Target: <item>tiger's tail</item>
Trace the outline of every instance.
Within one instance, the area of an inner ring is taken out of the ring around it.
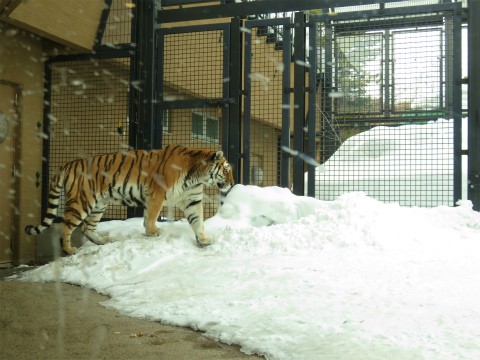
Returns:
[[[48,207],[44,218],[41,224],[37,226],[27,225],[25,228],[25,233],[31,235],[37,235],[41,233],[50,227],[56,217],[60,200],[61,194],[64,185],[65,171],[64,167],[59,173],[55,175],[51,183],[48,198]]]

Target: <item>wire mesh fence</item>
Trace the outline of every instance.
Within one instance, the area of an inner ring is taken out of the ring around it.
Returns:
[[[92,59],[51,63],[50,98],[50,107],[48,115],[49,123],[49,179],[53,177],[61,165],[72,160],[89,156],[128,149],[129,129],[128,111],[130,78],[130,58],[113,58],[111,59]],[[109,207],[105,214],[104,218],[127,218],[126,207],[116,205]],[[64,201],[61,201],[60,214],[64,211]]]
[[[113,48],[117,45],[124,44],[128,44],[131,42],[132,34],[132,21],[134,14],[135,5],[133,1],[115,0],[111,0],[111,3],[102,38],[101,45],[105,45]]]
[[[453,35],[451,14],[430,13],[387,17],[369,16],[368,20],[362,19],[323,18],[318,24],[316,36],[317,50],[317,71],[322,80],[317,90],[316,118],[317,122],[317,160],[324,166],[316,171],[315,196],[319,198],[329,200],[349,191],[362,191],[382,201],[395,202],[409,206],[454,205],[455,142],[455,131],[460,125],[458,119],[454,119],[454,67],[453,56],[458,52],[452,40]]]
[[[194,31],[191,27],[189,32],[172,30],[166,32],[162,38],[163,56],[163,100],[167,101],[199,99],[209,99],[222,98],[224,80],[223,71],[224,49],[224,31],[220,29]]]

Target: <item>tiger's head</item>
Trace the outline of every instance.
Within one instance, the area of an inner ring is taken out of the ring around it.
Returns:
[[[224,156],[223,151],[219,150],[215,154],[212,158],[213,158],[212,166],[209,169],[209,181],[210,185],[215,185],[219,188],[221,192],[225,193],[229,191],[234,184],[233,175],[233,171],[231,165],[229,164]]]

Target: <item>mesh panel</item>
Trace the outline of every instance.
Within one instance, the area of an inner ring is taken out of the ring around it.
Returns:
[[[206,99],[219,98],[223,97],[223,30],[213,30],[211,31],[201,31],[195,32],[166,34],[163,39],[164,43],[164,89],[170,89],[165,91],[164,100],[168,101],[198,98]]]
[[[390,36],[392,49],[391,47],[392,66],[390,75],[392,86],[392,112],[403,112],[407,110],[413,112],[438,111],[438,115],[442,115],[444,92],[443,86],[445,61],[443,56],[445,50],[443,46],[444,32],[442,27],[434,29],[421,29],[397,31],[392,31]],[[412,87],[412,80],[416,81]]]
[[[317,66],[322,79],[317,98],[317,158],[325,167],[324,172],[316,172],[316,198],[330,200],[349,191],[362,191],[382,201],[395,202],[409,206],[422,206],[453,205],[454,123],[452,119],[452,76],[451,67],[453,55],[452,40],[447,31],[449,21],[448,17],[405,16],[401,18],[375,18],[368,21],[335,21],[331,23],[319,23],[317,43],[326,45],[316,50],[319,60]]]
[[[344,141],[340,147],[324,164],[325,171],[317,174],[316,198],[331,200],[344,193],[355,191],[361,191],[379,200],[386,202],[396,202],[408,206],[435,206],[443,204],[452,205],[453,193],[453,126],[452,121],[440,120],[427,123],[396,126],[375,126],[371,128],[359,127],[351,128],[344,126],[338,127],[339,137],[346,137],[350,134],[355,134]]]
[[[131,30],[133,14],[132,11],[134,7],[133,5],[133,1],[117,0],[113,0],[111,5],[107,22],[102,40],[102,45],[109,45],[107,46],[122,44],[126,44],[131,42]]]
[[[251,58],[244,60],[250,62],[251,66],[250,73],[245,74],[249,81],[250,87],[246,87],[247,94],[250,98],[250,109],[244,109],[250,112],[250,133],[244,135],[249,137],[250,147],[250,175],[248,180],[250,184],[262,186],[280,185],[281,167],[280,163],[282,154],[281,145],[282,117],[283,106],[290,106],[283,103],[283,79],[282,75],[284,70],[283,57],[283,43],[282,39],[283,25],[274,26],[260,26],[252,28],[251,37]]]
[[[187,100],[204,100],[206,105],[208,99],[223,99],[224,73],[223,63],[224,59],[224,47],[223,30],[209,30],[207,31],[166,33],[163,37],[164,50],[163,57],[163,77],[163,99],[169,105],[162,109],[163,134],[162,145],[178,144],[189,147],[201,149],[218,150],[222,148],[222,131],[223,107],[191,107]],[[219,201],[219,189],[207,187],[204,192],[204,217],[209,218],[217,212]],[[164,209],[161,215],[171,219],[183,218],[184,214],[178,209]],[[182,101],[182,108],[176,108],[174,101]]]
[[[57,171],[59,167],[68,161],[97,154],[108,153],[128,148],[128,100],[130,77],[130,58],[117,58],[100,60],[96,59],[80,61],[57,62],[52,64],[51,91],[50,127],[49,158],[49,174],[50,180]],[[110,218],[121,219],[126,218],[126,207],[114,205],[109,207],[103,218]],[[64,209],[63,204],[58,213],[63,214]]]

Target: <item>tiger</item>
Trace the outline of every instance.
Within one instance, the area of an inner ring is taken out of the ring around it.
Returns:
[[[30,235],[38,235],[50,227],[56,217],[62,190],[65,190],[65,211],[60,223],[63,251],[69,255],[75,254],[78,248],[71,246],[71,235],[78,226],[88,240],[99,245],[105,244],[110,240],[108,236],[103,238],[97,233],[96,228],[109,204],[144,207],[144,228],[147,236],[157,236],[161,233],[156,223],[165,202],[175,205],[182,210],[195,235],[197,244],[201,247],[213,244],[213,239],[205,235],[202,200],[204,186],[215,186],[225,195],[234,184],[232,167],[225,158],[222,150],[215,151],[191,148],[178,145],[170,145],[158,150],[131,150],[99,155],[71,161],[62,166],[52,180],[49,190],[47,212],[41,224],[36,226],[26,225],[25,232]]]

